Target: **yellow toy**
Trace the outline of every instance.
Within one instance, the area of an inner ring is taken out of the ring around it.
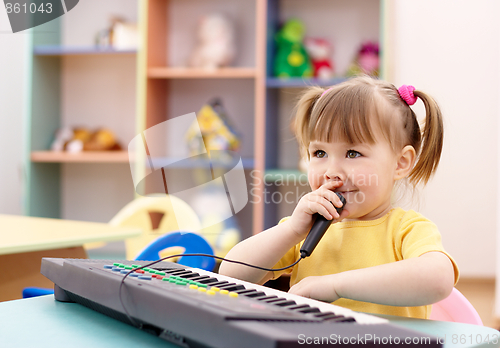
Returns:
[[[201,228],[200,222],[198,217],[191,207],[184,201],[172,195],[163,195],[159,196],[152,196],[140,197],[131,202],[119,211],[117,214],[109,223],[114,226],[133,227],[142,229],[142,234],[137,237],[127,239],[125,244],[126,246],[126,255],[127,259],[134,259],[143,249],[146,246],[161,235],[175,231],[195,232],[199,232]],[[160,218],[157,226],[153,225],[152,213],[158,213]]]
[[[224,112],[219,99],[213,102],[203,106],[197,115],[197,124],[193,123],[186,135],[188,146],[192,155],[204,152],[205,148],[210,156],[210,150],[219,151],[238,151],[240,144],[240,140],[230,126]],[[201,131],[201,138],[198,130],[198,126]]]

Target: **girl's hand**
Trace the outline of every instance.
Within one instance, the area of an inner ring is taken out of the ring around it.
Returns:
[[[318,189],[307,194],[302,197],[294,210],[290,219],[288,220],[290,228],[299,236],[303,239],[311,229],[313,222],[313,215],[318,213],[325,217],[327,220],[335,219],[336,221],[340,221],[350,213],[344,209],[341,215],[338,214],[335,208],[339,208],[342,207],[342,203],[337,195],[335,194],[334,189],[342,186],[342,181],[330,181],[323,185]]]
[[[327,275],[323,276],[313,276],[307,277],[303,279],[298,283],[291,287],[288,292],[293,294],[326,302],[332,302],[340,298],[337,293],[335,289],[335,275]]]

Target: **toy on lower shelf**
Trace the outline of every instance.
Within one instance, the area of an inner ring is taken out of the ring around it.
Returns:
[[[66,151],[72,153],[76,153],[84,151],[117,151],[122,149],[113,132],[107,129],[102,128],[95,131],[91,131],[86,128],[80,128],[62,128],[57,131],[53,142],[51,146],[51,150],[56,151]]]

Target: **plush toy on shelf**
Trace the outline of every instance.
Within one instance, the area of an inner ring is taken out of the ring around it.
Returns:
[[[274,63],[274,76],[285,78],[290,77],[313,77],[313,68],[303,42],[305,31],[305,26],[299,19],[289,19],[278,32],[275,37],[277,46],[276,49],[276,55]]]
[[[98,32],[95,37],[95,42],[98,47],[105,48],[111,47],[117,50],[122,50],[137,49],[139,45],[139,33],[136,23],[129,22],[125,19],[114,15],[110,20],[110,26]]]
[[[321,79],[329,79],[333,77],[334,73],[334,62],[330,59],[332,47],[330,43],[326,40],[322,38],[305,38],[305,46],[311,60],[314,70],[314,77]]]
[[[186,140],[189,148],[192,155],[200,153],[205,149],[210,155],[210,150],[214,150],[220,155],[222,151],[237,151],[239,148],[240,140],[230,123],[220,99],[216,98],[208,104],[203,106],[197,115],[197,124],[193,124],[189,129],[186,135]],[[201,130],[201,138],[200,136],[197,127]]]
[[[379,59],[379,45],[375,42],[368,41],[362,44],[358,52],[354,61],[348,69],[346,76],[354,76],[362,74],[366,74],[371,76],[378,77],[379,75],[380,60]]]
[[[76,153],[84,151],[116,151],[122,149],[113,132],[107,129],[102,128],[95,131],[90,131],[89,129],[81,127],[74,128],[62,128],[57,130],[54,141],[51,146],[51,150],[56,151],[65,151],[73,153]]]
[[[234,28],[230,20],[224,15],[220,13],[213,13],[201,17],[198,27],[197,36],[197,45],[190,58],[189,65],[192,67],[202,68],[211,70],[222,67],[228,66],[232,64],[235,56]]]

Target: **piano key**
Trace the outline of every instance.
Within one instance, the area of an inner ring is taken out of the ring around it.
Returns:
[[[170,275],[182,276],[181,277],[184,275],[187,275],[192,273],[194,273],[188,270],[181,269],[181,270],[172,271],[168,272]]]
[[[281,297],[277,297],[276,299],[272,299],[264,302],[275,304],[286,301],[289,301],[285,298]]]
[[[190,274],[184,275],[179,275],[183,278],[188,279],[192,279],[199,276],[199,273],[194,273]]]
[[[195,281],[200,282],[205,279],[210,278],[208,275],[201,275],[203,276],[194,277],[196,278],[191,278],[191,280]]]
[[[258,292],[254,292],[243,295],[251,298],[264,296],[267,294],[261,291],[256,291]]]
[[[303,313],[319,313],[321,312],[319,308],[315,307],[311,307],[307,308],[304,309],[298,311],[300,312]]]
[[[216,278],[211,277],[209,278],[198,281],[200,283],[209,285],[210,284],[219,282],[220,281]]]
[[[162,267],[156,268],[157,267],[151,269],[153,269],[159,271],[167,272],[172,271],[179,270],[179,268],[169,267]],[[142,266],[137,266],[140,267]]]
[[[330,312],[322,312],[320,313],[314,315],[314,316],[319,318],[327,316],[334,314],[336,313]]]
[[[245,288],[243,285],[234,283],[229,283],[221,286],[216,286],[220,289],[228,290],[229,291],[244,290]]]
[[[261,297],[257,298],[257,300],[264,302],[268,302],[266,301],[273,299],[277,299],[278,297],[274,295],[269,296]]]
[[[293,300],[285,300],[287,301],[277,303],[273,303],[276,305],[282,307],[294,305],[296,305],[296,302]]]
[[[240,290],[233,291],[235,292],[242,295],[245,294],[255,292],[257,292],[257,290],[253,289],[245,289],[247,288]]]
[[[293,307],[288,307],[289,310],[296,310],[300,309],[309,308],[310,306],[306,304],[299,304],[301,305],[291,306]]]

